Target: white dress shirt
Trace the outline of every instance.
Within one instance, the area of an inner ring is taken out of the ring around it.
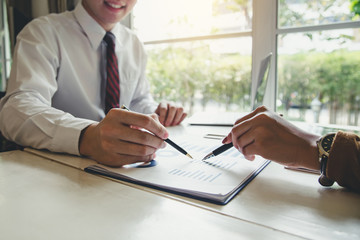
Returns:
[[[85,11],[80,2],[74,11],[57,14],[53,14],[35,19],[24,28],[18,36],[14,54],[12,67],[6,95],[0,102],[0,130],[5,137],[21,145],[58,152],[63,152],[79,155],[78,142],[81,130],[90,124],[104,118],[106,71],[106,47],[103,41],[106,31]],[[145,113],[153,113],[157,105],[149,93],[149,86],[145,76],[146,56],[143,46],[136,36],[128,29],[119,23],[111,31],[116,37],[116,52],[118,59],[120,79],[120,106],[124,104],[134,111]]]

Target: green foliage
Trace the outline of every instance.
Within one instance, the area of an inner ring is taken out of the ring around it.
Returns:
[[[198,42],[182,48],[181,44],[174,46],[158,48],[149,51],[148,75],[154,97],[159,101],[165,99],[181,103],[189,107],[190,112],[196,101],[200,99],[200,103],[204,108],[210,103],[216,102],[223,105],[228,109],[233,105],[237,105],[242,110],[246,110],[250,105],[251,67],[251,57],[237,54],[213,54],[206,43]],[[345,107],[351,111],[358,108],[360,92],[360,52],[337,51],[330,53],[319,53],[314,51],[309,53],[300,53],[292,55],[283,55],[279,57],[278,66],[278,84],[279,94],[278,99],[282,102],[282,106],[288,110],[291,106],[296,105],[303,109],[310,106],[312,100],[318,96],[323,103],[336,110],[336,106]],[[295,9],[291,7],[291,3],[302,3],[310,11],[318,14],[316,20],[322,23],[350,20],[351,14],[342,14],[334,15],[333,18],[328,18],[329,12],[334,7],[343,5],[347,0],[324,1],[314,1],[280,0],[279,17],[279,26],[282,27],[311,25],[315,23],[313,18],[306,18]],[[225,13],[243,11],[246,16],[249,9],[248,1],[238,0],[213,0],[214,15],[220,15]],[[341,35],[335,39],[322,34],[323,41],[329,41],[341,39],[345,42],[349,40],[354,41],[353,36]],[[360,15],[360,0],[351,0],[351,10],[354,15]],[[313,33],[305,33],[309,39],[313,39]],[[215,33],[219,29],[213,29]]]
[[[351,12],[353,12],[355,16],[358,16],[359,18],[360,14],[360,0],[349,0],[351,1],[350,8]]]
[[[250,105],[251,67],[251,57],[237,54],[212,54],[207,45],[203,43],[184,48],[180,46],[176,47],[157,48],[149,51],[148,77],[151,84],[151,90],[156,100],[160,101],[165,99],[180,103],[191,111],[196,101],[205,108],[209,104],[215,102],[224,106],[228,109],[235,104],[241,110],[247,110]],[[342,50],[329,53],[323,53],[313,52],[279,56],[278,67],[278,98],[282,103],[283,108],[287,110],[292,106],[298,106],[302,111],[310,106],[313,99],[318,96],[322,103],[329,106],[334,112],[338,107],[347,108],[350,112],[358,108],[360,92],[360,52],[350,52]]]
[[[237,12],[246,9],[249,4],[249,1],[247,0],[213,0],[213,7],[214,15],[218,15],[225,11],[223,10],[226,9],[232,12]]]
[[[320,97],[321,102],[328,105],[330,111],[335,111],[341,107],[345,107],[349,110],[349,114],[355,109],[359,108],[359,100],[356,99],[360,94],[360,56],[359,52],[335,51],[331,53],[310,53],[298,54],[287,56],[280,56],[278,67],[279,97],[285,109],[289,109],[290,105],[310,106],[311,102],[316,96]]]
[[[296,27],[309,26],[321,24],[329,24],[337,22],[351,21],[353,14],[349,12],[339,13],[334,12],[334,9],[341,9],[349,0],[317,1],[293,0],[279,0],[278,24],[280,28],[287,27]],[[351,36],[343,35],[337,37],[345,41],[351,39]],[[313,39],[313,32],[308,32],[303,34],[311,40]],[[322,35],[323,40],[337,40],[328,38],[325,33],[323,37]],[[297,5],[301,6],[302,12],[297,7]],[[359,2],[360,0],[351,0],[349,1],[354,1]],[[280,35],[279,34],[280,38],[287,35]],[[320,31],[320,37],[322,34]]]
[[[294,26],[292,25],[298,26],[302,24],[303,24],[303,19],[302,15],[293,10],[288,7],[287,0],[280,0],[279,7],[280,5],[279,10],[278,15],[279,13],[278,21],[279,21],[278,25],[282,27],[289,26]]]
[[[188,106],[191,112],[197,98],[200,98],[200,104],[205,108],[209,101],[215,101],[223,105],[228,109],[232,103],[238,106],[250,106],[249,98],[251,82],[251,59],[249,56],[212,54],[206,44],[193,44],[190,48],[176,47],[168,47],[161,49],[156,49],[148,51],[149,57],[147,75],[151,85],[151,90],[155,99],[159,101],[164,99],[179,102],[184,106]]]
[[[246,23],[243,24],[251,29],[252,21],[250,14],[251,16],[252,1],[250,0],[212,0],[213,12],[213,16],[217,16],[229,13],[236,13],[244,15],[246,19]]]
[[[282,102],[286,109],[289,109],[291,105],[297,105],[304,106],[314,98],[314,94],[312,90],[313,86],[311,84],[312,73],[311,68],[312,65],[309,65],[309,57],[305,54],[295,54],[297,55],[285,56],[281,56],[279,60],[278,68],[278,72],[279,80],[278,78],[279,86],[280,98]]]

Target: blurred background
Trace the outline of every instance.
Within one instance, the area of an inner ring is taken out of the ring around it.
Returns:
[[[359,126],[360,108],[360,35],[359,0],[307,1],[301,0],[158,0],[139,0],[132,14],[122,23],[135,31],[144,43],[149,58],[147,73],[153,95],[158,100],[167,99],[184,105],[189,113],[204,111],[219,112],[239,112],[250,111],[251,99],[255,92],[254,88],[259,69],[260,62],[269,52],[273,52],[269,83],[266,89],[265,105],[285,115],[289,120],[336,126]],[[74,9],[78,0],[0,0],[0,42],[1,56],[0,69],[1,75],[0,82],[1,92],[6,91],[6,83],[11,67],[11,55],[17,33],[32,19],[39,16]]]

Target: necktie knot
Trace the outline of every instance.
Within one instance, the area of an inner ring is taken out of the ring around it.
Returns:
[[[106,34],[103,39],[104,39],[104,40],[106,43],[108,47],[114,48],[115,42],[115,38],[114,34],[110,32],[106,32]]]

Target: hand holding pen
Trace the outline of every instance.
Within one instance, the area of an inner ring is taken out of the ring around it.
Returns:
[[[235,122],[231,131],[223,141],[224,145],[232,143],[236,149],[243,153],[244,157],[249,160],[254,160],[256,155],[258,155],[264,158],[286,166],[301,167],[310,169],[319,170],[318,152],[316,142],[320,138],[315,134],[304,131],[286,120],[279,114],[262,106],[258,108],[254,111]]]
[[[109,166],[117,167],[138,162],[148,162],[154,159],[157,150],[166,146],[164,139],[167,139],[169,135],[166,128],[158,121],[156,114],[148,115],[123,110],[115,108],[109,111],[105,118],[98,122],[89,122],[87,127],[82,130],[79,140],[79,151],[82,156],[86,156],[93,159],[99,163]],[[71,141],[67,144],[75,145]],[[147,131],[138,131],[142,129]]]
[[[211,158],[221,154],[222,153],[228,150],[234,146],[234,142],[236,145],[237,143],[237,138],[241,136],[237,135],[233,136],[233,133],[231,133],[239,127],[236,125],[244,121],[253,117],[261,108],[259,108],[249,114],[239,119],[235,122],[231,132],[224,138],[222,142],[223,144],[205,156],[202,160],[203,161]],[[252,156],[244,156],[249,160],[253,160],[254,158],[253,154]]]
[[[178,145],[168,138],[167,137],[164,141],[166,142],[177,150],[181,153],[189,157],[190,158],[191,158],[193,157],[182,148]],[[124,104],[123,106],[122,104],[121,109],[126,109],[124,110],[130,111]]]

